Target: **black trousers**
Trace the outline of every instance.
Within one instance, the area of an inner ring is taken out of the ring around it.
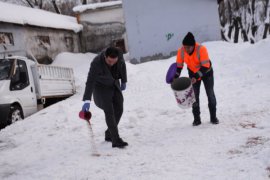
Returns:
[[[193,87],[195,95],[196,102],[193,103],[192,110],[193,114],[195,119],[200,117],[200,102],[199,98],[200,94],[200,90],[201,82],[203,82],[206,92],[208,99],[208,105],[211,119],[217,118],[216,117],[216,99],[214,91],[214,73],[212,69],[211,71],[206,74],[201,80],[193,84]],[[189,74],[190,78],[194,77],[192,75],[192,74]]]
[[[108,128],[105,132],[105,136],[113,138],[111,139],[113,140],[119,138],[118,127],[121,117],[123,113],[123,96],[121,92],[119,90],[115,89],[114,92],[112,99],[108,99],[106,103],[103,103],[103,107],[102,108],[104,112],[105,116],[106,123]]]

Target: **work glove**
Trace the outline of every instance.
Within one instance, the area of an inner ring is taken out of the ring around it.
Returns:
[[[124,91],[126,88],[126,83],[121,83],[120,89],[122,90],[120,91]]]
[[[197,79],[193,77],[191,80],[191,83],[194,84],[197,82]]]
[[[85,101],[82,107],[82,111],[85,112],[89,111],[90,107],[90,101]]]
[[[180,75],[177,71],[176,73],[169,83],[171,84],[174,80],[179,78]]]
[[[179,78],[180,74],[176,72],[176,74],[175,74],[173,79],[175,79]]]

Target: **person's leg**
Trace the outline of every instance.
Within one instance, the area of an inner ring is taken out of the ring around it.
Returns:
[[[117,125],[115,118],[115,116],[112,102],[108,102],[106,105],[106,108],[103,109],[105,114],[105,118],[107,126],[108,129],[106,130],[105,135],[105,141],[106,139],[106,134],[110,136],[107,136],[111,138],[111,140],[120,138],[119,137],[119,135]]]
[[[121,118],[123,113],[123,103],[124,101],[122,93],[118,91],[115,91],[115,94],[113,98],[113,106],[115,114],[115,119],[117,124],[119,124]]]
[[[122,148],[128,145],[128,143],[123,141],[119,136],[117,124],[118,124],[122,114],[123,110],[122,105],[119,107],[115,107],[120,100],[121,103],[121,98],[115,98],[114,96],[112,102],[108,103],[107,102],[104,109],[106,120],[107,126],[108,128],[112,143],[112,147],[115,147]],[[118,118],[116,121],[116,117]]]
[[[119,124],[121,117],[123,113],[123,97],[122,95],[119,91],[115,91],[115,94],[113,98],[113,106],[115,121],[117,125]],[[105,140],[108,141],[112,141],[110,133],[108,129],[105,132]]]
[[[208,104],[210,115],[210,119],[211,123],[216,124],[220,123],[219,122],[216,116],[216,99],[214,91],[214,78],[213,73],[209,75],[204,78],[203,79],[204,84],[206,92],[208,99]]]
[[[192,110],[194,118],[193,125],[196,126],[201,124],[200,113],[200,100],[199,102],[200,89],[201,81],[197,81],[197,82],[193,84],[193,88],[195,96],[196,101],[194,102],[192,106]]]

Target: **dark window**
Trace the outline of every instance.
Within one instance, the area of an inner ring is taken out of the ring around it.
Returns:
[[[73,39],[72,37],[65,37],[65,40],[66,46],[69,50],[73,50],[74,49],[74,45],[73,42],[74,44]]]
[[[17,63],[15,65],[15,72],[11,79],[11,84],[10,89],[13,90],[19,90],[23,89],[29,85],[29,80],[28,76],[27,67],[25,62],[21,60],[17,60]]]
[[[38,45],[44,47],[46,49],[48,49],[49,48],[51,44],[50,45],[50,40],[49,36],[37,36],[38,41]]]
[[[125,53],[126,53],[125,43],[124,39],[117,39],[119,40],[114,40],[113,42],[114,46],[120,48],[124,54]]]
[[[9,45],[14,45],[14,42],[12,33],[0,32],[0,44]]]
[[[4,59],[0,59],[0,80],[5,80],[10,78],[11,71],[13,62],[14,60],[9,59],[9,60]]]

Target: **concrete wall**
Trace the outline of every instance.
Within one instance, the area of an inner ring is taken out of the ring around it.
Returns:
[[[24,32],[24,28],[21,26],[12,24],[4,23],[0,23],[0,34],[3,33],[10,33],[12,36],[13,44],[5,44],[5,46],[10,53],[6,54],[19,55],[26,55],[25,48],[25,46],[23,42]],[[3,46],[4,45],[0,43],[0,52],[5,52],[5,50]]]
[[[39,61],[45,63],[46,59],[50,59],[53,60],[56,56],[58,54],[61,52],[75,52],[75,53],[79,52],[80,48],[79,47],[79,36],[72,31],[60,30],[48,29],[44,28],[32,27],[27,27],[25,31],[24,37],[24,41],[26,45],[26,49],[31,50],[32,52]],[[42,37],[49,37],[49,43],[44,42],[42,41]]]
[[[160,59],[169,57],[175,54],[176,50],[181,46],[184,35],[189,31],[193,33],[197,41],[200,42],[215,40],[221,40],[218,10],[217,0],[171,0],[167,1],[163,0],[123,0],[123,6],[126,25],[129,53],[132,63],[138,63],[148,61],[155,59]]]
[[[125,42],[126,38],[126,31],[124,22],[122,6],[116,6],[112,7],[109,7],[92,10],[88,10],[83,12],[79,15],[79,21],[83,26],[83,30],[81,34],[81,44],[83,52],[90,52],[97,53],[99,52],[108,46],[113,45],[117,41],[123,39]]]
[[[55,57],[55,56],[61,52],[79,52],[80,49],[79,44],[79,35],[71,31],[54,29],[44,28],[29,26],[23,26],[7,23],[0,23],[0,33],[12,33],[14,45],[6,45],[7,51],[12,52],[9,54],[18,55],[29,56],[30,51],[40,63],[49,64]],[[0,52],[4,51],[3,45],[0,45]]]
[[[124,23],[123,11],[122,6],[118,5],[120,6],[109,8],[111,7],[99,9],[93,10],[88,10],[84,12],[83,11],[81,15],[80,13],[80,21],[84,22],[99,23],[115,22]]]

